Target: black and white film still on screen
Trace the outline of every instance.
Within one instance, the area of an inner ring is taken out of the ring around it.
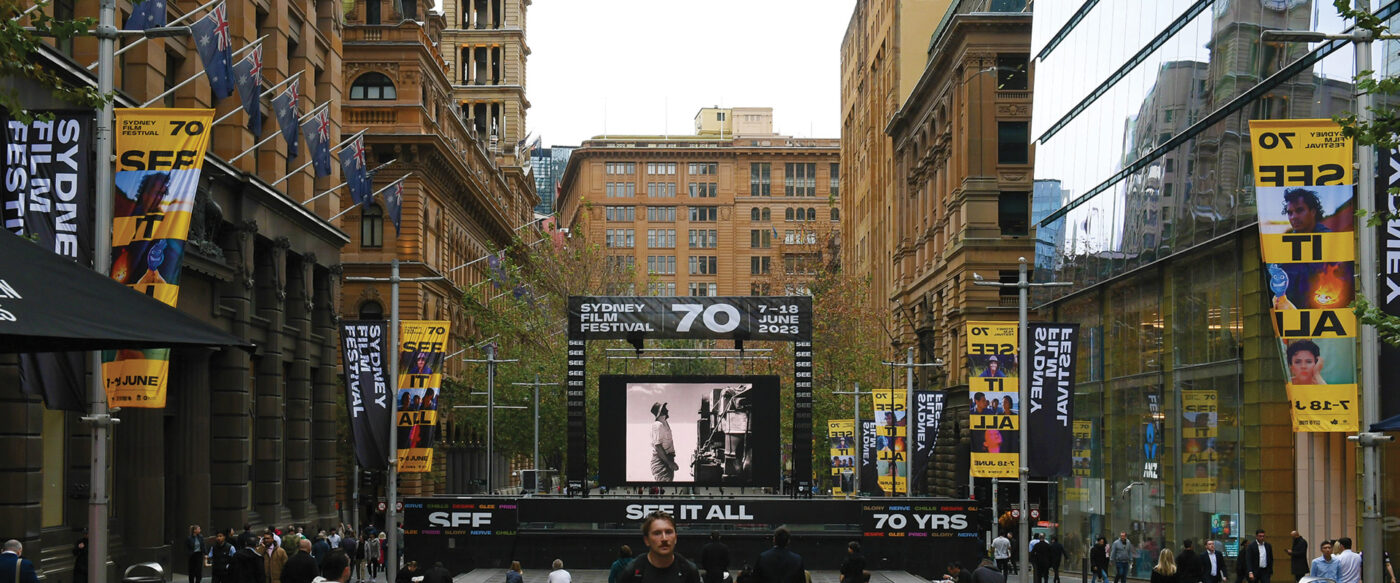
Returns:
[[[639,376],[605,375],[600,378],[599,416],[600,478],[604,485],[776,486],[779,478],[777,470],[779,381],[777,376]]]

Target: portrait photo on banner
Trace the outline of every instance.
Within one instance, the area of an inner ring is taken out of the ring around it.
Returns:
[[[1256,187],[1257,203],[1259,209],[1261,234],[1280,234],[1346,232],[1354,231],[1354,219],[1355,191],[1353,185],[1310,186]]]
[[[968,355],[969,374],[974,377],[985,378],[995,378],[1018,377],[1018,363],[1015,354],[986,355],[982,354]]]
[[[1282,351],[1289,378],[1288,383],[1292,385],[1323,385],[1352,384],[1356,382],[1356,371],[1354,366],[1355,338],[1343,337],[1333,338],[1282,339]]]
[[[976,453],[1019,453],[1019,438],[1016,432],[992,429],[972,431],[972,451]]]

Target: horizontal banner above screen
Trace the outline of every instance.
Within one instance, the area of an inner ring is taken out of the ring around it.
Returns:
[[[570,338],[597,339],[675,339],[679,338],[795,341],[811,339],[812,298],[808,296],[774,297],[590,297],[574,296],[569,298],[568,334]]]

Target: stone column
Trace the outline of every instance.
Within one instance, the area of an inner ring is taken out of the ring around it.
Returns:
[[[126,408],[118,415],[122,421],[112,431],[113,449],[112,463],[114,478],[111,491],[115,510],[112,523],[123,538],[125,551],[123,559],[118,561],[132,563],[158,560],[170,551],[164,536],[167,493],[165,486],[165,411],[160,409],[142,409]]]
[[[222,350],[211,356],[209,364],[209,435],[208,448],[210,479],[210,524],[240,526],[246,523],[261,521],[251,513],[252,503],[251,469],[252,437],[252,355],[242,350]],[[228,313],[230,334],[249,339],[251,330],[252,293],[254,288],[253,243],[257,229],[256,222],[250,220],[223,230],[220,243],[228,262],[234,269],[233,281],[220,285],[218,305]]]
[[[167,538],[179,542],[186,526],[192,524],[202,525],[211,535],[216,528],[242,525],[211,523],[211,452],[212,448],[211,395],[210,361],[211,349],[183,349],[173,356],[171,385],[166,408],[173,413],[171,420],[170,463],[167,485],[172,515],[167,522]],[[178,557],[182,550],[178,545],[175,552]]]
[[[21,392],[16,356],[3,354],[0,358],[0,524],[6,525],[7,536],[19,539],[28,550],[33,543],[37,548],[41,531],[42,469],[42,406],[37,399]],[[90,463],[90,459],[80,461],[84,468]],[[36,550],[31,552],[33,556],[39,556]]]
[[[286,471],[283,444],[288,435],[285,420],[288,415],[285,402],[283,366],[288,348],[283,343],[283,330],[285,291],[282,285],[286,247],[275,243],[254,246],[254,279],[257,315],[264,320],[258,323],[266,326],[263,348],[254,362],[254,453],[253,472],[254,488],[253,505],[263,518],[281,524],[292,515],[284,504]]]
[[[286,258],[287,270],[284,311],[286,321],[284,328],[290,336],[286,352],[292,361],[286,370],[291,374],[284,380],[287,416],[285,437],[286,475],[284,480],[285,503],[300,523],[312,516],[310,483],[311,475],[311,396],[310,331],[307,262],[295,256]]]
[[[314,267],[315,257],[308,256],[306,261],[313,266],[308,269],[311,276],[311,319],[313,336],[321,340],[317,351],[321,356],[312,366],[312,449],[311,496],[317,512],[321,517],[333,516],[337,513],[335,507],[337,476],[337,453],[342,448],[338,445],[337,420],[345,411],[338,407],[336,399],[339,389],[337,359],[339,345],[335,319],[336,313],[335,300],[339,296],[334,290],[332,271]],[[348,469],[344,475],[351,475],[354,470]]]

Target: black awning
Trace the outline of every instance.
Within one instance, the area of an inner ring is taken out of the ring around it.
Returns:
[[[5,231],[0,237],[0,353],[75,351],[128,348],[155,348],[231,346],[252,349],[252,344],[127,287],[11,233]]]
[[[1374,432],[1395,431],[1400,431],[1400,414],[1380,421],[1370,426],[1370,431]]]

